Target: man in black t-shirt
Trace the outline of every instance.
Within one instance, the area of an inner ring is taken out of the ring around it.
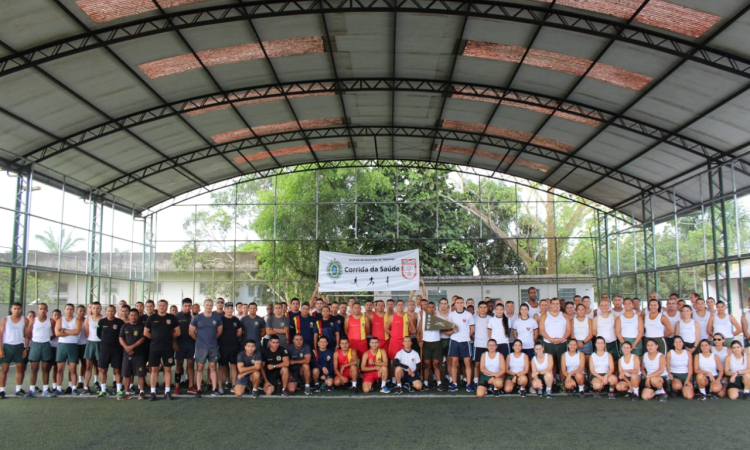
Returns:
[[[224,313],[222,317],[223,331],[218,339],[219,351],[219,375],[226,380],[224,388],[231,391],[235,380],[237,379],[237,355],[240,351],[239,340],[241,338],[243,329],[240,320],[234,314],[233,302],[225,302],[224,309]],[[221,378],[218,383],[221,385]]]
[[[252,398],[258,398],[258,390],[261,380],[263,357],[261,353],[257,349],[255,341],[251,340],[245,343],[244,350],[237,355],[237,369],[238,373],[234,387],[234,392],[236,397],[242,397],[250,381],[252,384]]]
[[[165,391],[164,398],[171,401],[173,398],[170,391],[171,379],[171,368],[174,364],[174,354],[173,345],[176,339],[180,334],[180,329],[175,316],[167,313],[168,304],[166,300],[160,300],[158,303],[158,312],[149,317],[144,328],[144,333],[145,337],[150,338],[151,342],[148,359],[150,372],[150,384],[151,392],[150,401],[156,401],[156,386],[158,379],[159,366],[163,366],[164,374]]]
[[[183,380],[185,362],[187,362],[187,368],[188,394],[195,394],[195,341],[189,334],[189,326],[192,319],[192,299],[186,298],[182,300],[181,311],[175,315],[180,329],[180,334],[176,341],[175,358],[176,362],[175,387],[175,395],[179,395],[180,388],[180,384]]]
[[[263,351],[264,390],[266,395],[272,395],[276,388],[277,382],[281,377],[282,389],[282,396],[287,397],[290,395],[286,387],[289,381],[289,354],[286,349],[280,346],[279,336],[275,335],[271,335],[269,339],[268,348]]]
[[[106,397],[106,385],[108,366],[112,367],[116,383],[117,393],[118,398],[124,397],[124,393],[122,387],[121,372],[121,368],[123,356],[123,350],[119,341],[119,334],[124,323],[124,321],[116,317],[116,307],[110,304],[105,311],[105,318],[99,320],[96,333],[100,340],[100,346],[98,364],[101,392],[97,395],[101,398]]]
[[[122,374],[125,379],[123,383],[127,386],[134,381],[134,377],[138,377],[139,394],[138,399],[141,400],[145,399],[145,377],[146,373],[145,366],[145,343],[144,328],[139,319],[140,315],[139,311],[135,308],[130,310],[129,315],[129,322],[122,326],[119,336],[119,342],[123,349]],[[118,400],[130,399],[130,395],[126,395],[121,398],[118,395]]]

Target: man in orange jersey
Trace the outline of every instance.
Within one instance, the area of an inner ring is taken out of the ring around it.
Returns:
[[[388,355],[389,359],[394,360],[395,356],[403,347],[403,337],[409,337],[412,332],[416,330],[416,324],[412,325],[410,318],[405,311],[405,305],[403,300],[398,300],[394,314],[388,316],[387,321],[386,328],[389,332],[391,338],[388,347]]]
[[[371,392],[374,382],[379,380],[382,384],[381,393],[387,394],[391,392],[386,385],[386,381],[388,377],[388,359],[385,350],[379,349],[379,339],[373,336],[369,341],[369,350],[364,353],[361,364],[361,369],[363,373],[363,391],[365,394]]]
[[[339,344],[340,348],[336,351],[334,359],[334,370],[335,374],[334,383],[335,387],[346,386],[346,389],[356,390],[357,386],[358,364],[358,356],[356,351],[350,347],[350,343],[347,337],[341,337]]]
[[[390,316],[385,311],[385,304],[381,299],[375,302],[375,310],[371,319],[371,336],[377,338],[380,346],[380,348],[388,349],[389,341],[388,343],[389,335],[387,325]]]
[[[367,336],[370,332],[370,323],[366,316],[363,315],[361,311],[361,306],[355,302],[352,307],[352,314],[345,319],[345,326],[346,334],[349,339],[350,347],[356,351],[359,359],[360,359],[368,347],[367,340]]]

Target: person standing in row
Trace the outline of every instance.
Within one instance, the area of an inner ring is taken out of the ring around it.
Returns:
[[[41,363],[43,384],[42,393],[42,397],[51,397],[52,393],[49,389],[50,368],[54,363],[54,354],[51,344],[51,340],[54,335],[55,321],[47,316],[48,308],[47,303],[40,303],[37,307],[37,316],[29,323],[27,332],[30,342],[30,348],[28,358],[31,364],[31,373],[29,391],[25,397],[34,397],[38,371]]]
[[[27,357],[28,351],[28,336],[26,332],[29,324],[27,319],[22,315],[22,305],[19,303],[14,303],[11,307],[11,315],[3,318],[0,322],[0,364],[2,368],[0,375],[0,399],[6,398],[5,387],[10,364],[15,364],[16,374],[16,384],[15,391],[16,395],[22,396],[25,394],[21,385],[24,377],[23,360]]]
[[[157,312],[149,316],[144,327],[144,336],[152,342],[149,349],[148,364],[150,371],[150,386],[151,392],[150,401],[156,401],[156,387],[158,380],[159,367],[163,367],[165,389],[164,398],[168,400],[172,400],[171,387],[171,369],[174,364],[174,343],[180,332],[179,326],[175,317],[167,312],[168,304],[166,300],[159,300]]]

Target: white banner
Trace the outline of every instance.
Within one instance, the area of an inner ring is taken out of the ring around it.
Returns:
[[[319,292],[387,291],[406,291],[417,290],[419,286],[419,250],[410,250],[402,252],[380,255],[360,255],[320,251],[319,260],[318,282],[320,283]]]

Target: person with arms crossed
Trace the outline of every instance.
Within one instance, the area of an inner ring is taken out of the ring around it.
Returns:
[[[553,372],[558,376],[560,372],[560,363],[562,356],[567,350],[567,339],[572,333],[572,323],[560,309],[560,299],[553,299],[551,303],[550,308],[541,318],[539,325],[539,334],[544,338],[545,353],[552,355],[555,361],[556,370]]]
[[[735,337],[741,334],[742,331],[740,326],[736,319],[727,312],[727,308],[725,302],[720,300],[715,304],[716,312],[711,317],[708,324],[708,332],[712,334],[721,333],[725,338],[725,345],[730,346]],[[744,343],[740,341],[741,346]]]
[[[167,313],[168,305],[167,300],[159,300],[157,312],[149,316],[144,327],[144,336],[152,342],[149,349],[148,364],[150,371],[150,386],[151,392],[150,401],[156,401],[156,387],[158,380],[159,366],[163,367],[165,389],[164,398],[168,400],[173,400],[171,392],[171,368],[174,364],[174,354],[173,345],[176,338],[179,337],[180,329],[175,316]]]
[[[77,390],[72,388],[78,361],[78,338],[84,323],[83,318],[74,315],[75,307],[73,304],[67,304],[64,309],[64,315],[60,320],[56,322],[55,331],[55,335],[58,336],[58,345],[56,354],[57,374],[57,390],[53,395],[63,395],[61,389],[66,363],[66,361],[69,369],[69,376],[68,387],[65,392],[67,394],[73,393],[78,394]]]

